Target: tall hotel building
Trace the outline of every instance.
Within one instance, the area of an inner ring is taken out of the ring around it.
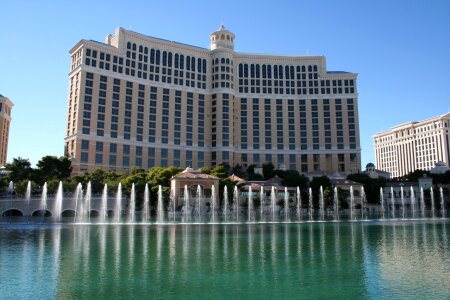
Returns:
[[[382,170],[389,172],[395,177],[403,176],[417,169],[429,170],[435,166],[437,162],[444,162],[448,167],[450,160],[450,113],[418,122],[410,122],[396,126],[387,131],[376,134],[373,138],[377,166]]]
[[[0,94],[0,166],[6,165],[7,159],[7,154],[9,138],[9,133],[11,118],[11,114],[12,108],[14,104],[6,97]]]
[[[119,28],[102,43],[82,39],[70,51],[72,65],[69,80],[68,116],[65,143],[65,154],[72,159],[74,175],[98,168],[116,170],[125,170],[135,166],[146,169],[155,166],[190,166],[194,168],[217,165],[222,163],[247,165],[271,162],[278,168],[297,169],[302,173],[339,171],[345,174],[360,171],[360,151],[356,73],[326,71],[325,56],[282,56],[239,53],[234,51],[235,35],[222,26],[210,35],[210,49],[193,46],[152,37]]]

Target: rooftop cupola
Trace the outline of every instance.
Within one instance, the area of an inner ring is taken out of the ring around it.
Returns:
[[[233,50],[234,50],[234,42],[235,34],[230,31],[226,29],[222,22],[222,24],[218,30],[211,33],[210,36],[211,41],[210,48],[212,50],[218,49],[221,48],[227,48]]]

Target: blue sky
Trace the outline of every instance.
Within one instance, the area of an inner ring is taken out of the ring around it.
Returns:
[[[4,1],[1,6],[0,45],[0,93],[10,98],[15,104],[12,114],[8,161],[18,157],[28,158],[34,165],[44,155],[63,155],[67,105],[68,74],[70,66],[69,49],[82,38],[102,41],[119,26],[148,35],[204,47],[209,47],[209,34],[222,23],[236,35],[235,50],[241,52],[302,55],[326,55],[328,70],[340,70],[358,73],[359,108],[362,156],[362,166],[374,159],[372,136],[395,125],[413,120],[417,121],[446,113],[450,110],[450,1],[383,1],[180,1]]]

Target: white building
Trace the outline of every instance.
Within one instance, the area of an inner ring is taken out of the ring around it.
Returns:
[[[449,131],[450,117],[450,112],[443,115],[418,122],[410,122],[393,127],[387,131],[378,133],[373,137],[376,160],[376,164],[380,169],[391,173],[393,177],[401,177],[417,169],[425,170],[429,170],[435,166],[436,162],[440,161],[448,165],[450,160],[450,135]]]

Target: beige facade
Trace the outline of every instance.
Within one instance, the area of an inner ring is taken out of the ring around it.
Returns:
[[[0,94],[0,165],[5,165],[7,161],[7,154],[9,138],[9,133],[11,118],[11,114],[12,108],[14,104],[6,97]]]
[[[189,166],[196,168],[224,163],[248,165],[272,162],[277,168],[296,169],[303,173],[319,171],[350,173],[360,171],[360,149],[356,73],[326,71],[325,56],[282,56],[239,53],[234,51],[234,34],[223,27],[210,34],[211,46],[207,49],[150,37],[120,27],[102,43],[83,39],[71,49],[72,65],[69,77],[69,101],[65,143],[66,155],[72,159],[74,173],[78,174],[98,168],[117,170],[125,170],[135,166],[146,169],[155,166]]]
[[[398,177],[403,176],[417,169],[429,170],[435,166],[437,162],[443,162],[448,165],[450,160],[450,147],[449,143],[450,135],[449,131],[450,123],[450,113],[418,122],[411,122],[396,126],[387,131],[376,134],[373,138],[377,166],[384,171],[390,172],[393,177]]]

